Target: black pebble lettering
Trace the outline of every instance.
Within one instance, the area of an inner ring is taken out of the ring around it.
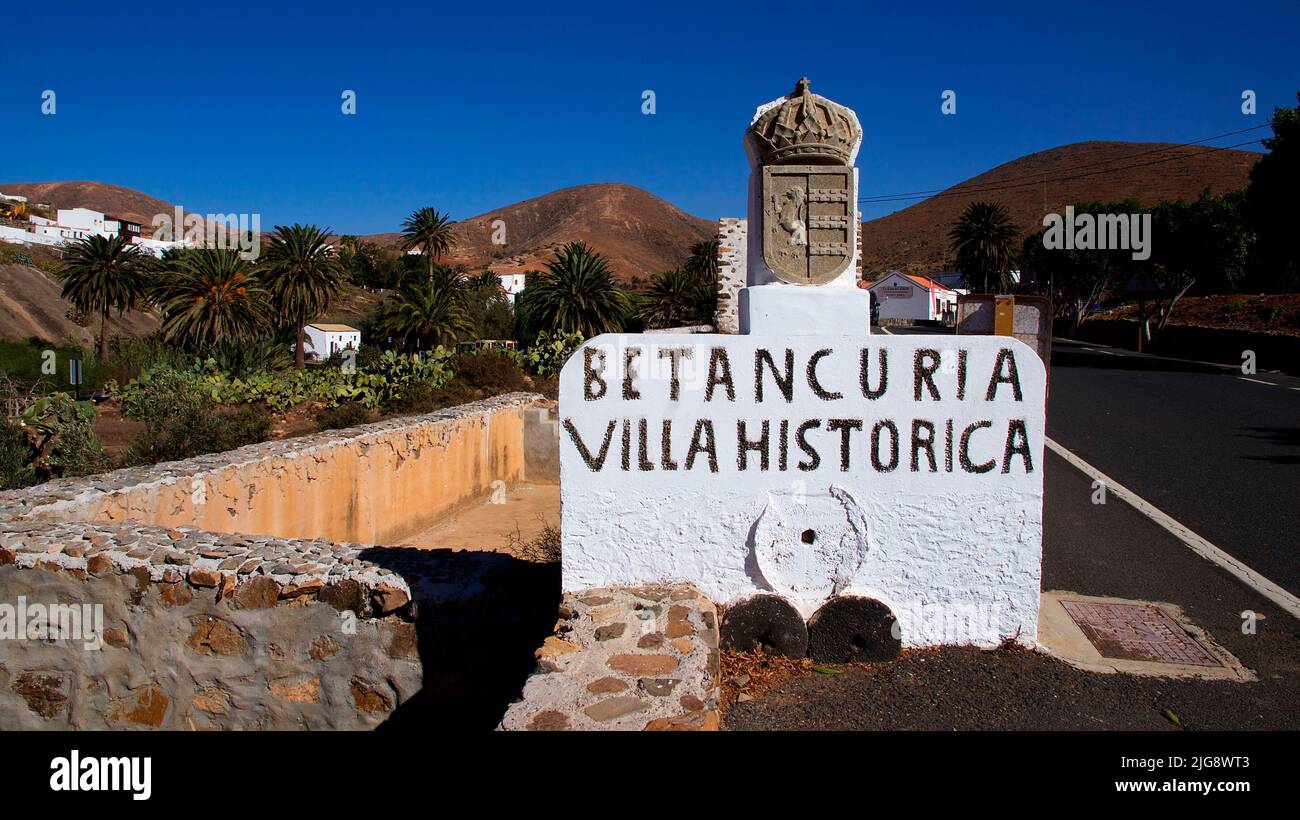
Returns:
[[[810,387],[818,398],[828,401],[842,399],[844,394],[836,391],[826,391],[819,382],[816,371],[819,360],[832,353],[832,349],[820,349],[810,357],[807,367],[807,379]]]
[[[808,460],[801,460],[797,466],[802,471],[814,471],[820,466],[820,457],[816,450],[811,447],[806,438],[806,434],[809,429],[818,428],[822,425],[819,419],[803,421],[796,430],[796,441],[801,450],[808,456]]]
[[[996,397],[998,385],[1002,383],[1009,383],[1012,387],[1013,396],[1015,401],[1022,401],[1022,394],[1018,376],[1018,371],[1013,351],[1008,348],[1004,348],[999,351],[992,376],[987,389],[985,399],[987,401],[993,401]],[[1004,362],[1009,370],[1007,375],[1003,376]]]
[[[641,398],[640,393],[634,386],[633,382],[635,370],[634,366],[641,353],[641,349],[636,347],[629,347],[624,351],[623,364],[624,374],[622,382],[622,393],[624,402]]]
[[[876,422],[871,433],[871,459],[873,468],[878,472],[890,472],[897,468],[899,461],[899,434],[896,426],[893,421],[885,419]],[[889,430],[889,440],[890,456],[887,464],[881,462],[879,456],[880,434],[882,430]]]
[[[685,462],[685,470],[691,470],[697,455],[702,452],[707,453],[710,472],[717,473],[718,469],[713,422],[709,419],[698,419],[693,430],[692,439]]]
[[[738,454],[737,461],[739,471],[747,470],[748,456],[748,451],[753,450],[760,452],[760,471],[767,471],[769,467],[769,421],[765,419],[761,423],[761,434],[757,440],[751,441],[747,438],[745,421],[741,420],[737,422],[737,442]]]
[[[937,467],[934,449],[935,428],[932,422],[914,418],[912,425],[911,444],[911,459],[910,468],[912,472],[919,472],[919,453],[923,448],[926,453],[930,472],[937,472]],[[922,438],[921,431],[926,431],[926,435]]]
[[[922,384],[927,388],[931,398],[935,400],[940,400],[940,396],[932,376],[941,364],[940,355],[935,349],[916,349],[914,356],[914,401],[922,401]]]
[[[1020,454],[1026,474],[1033,472],[1032,460],[1028,440],[1025,419],[1013,419],[1009,421],[1007,438],[1004,450],[1004,459],[1001,472],[1005,474],[1010,472],[1010,461],[1013,455]]]
[[[693,359],[693,348],[687,347],[664,348],[658,351],[659,358],[669,358],[671,365],[670,400],[675,401],[679,400],[680,394],[680,367],[682,359]]]
[[[827,423],[827,430],[832,431],[838,430],[841,432],[840,465],[841,471],[848,471],[850,467],[851,442],[850,442],[852,431],[862,431],[863,424],[860,419],[829,419]]]
[[[604,397],[607,391],[607,384],[602,376],[605,365],[605,355],[603,351],[593,347],[587,347],[583,349],[584,371],[584,399],[588,401],[598,400]],[[599,369],[593,367],[593,360],[598,357],[600,361]],[[598,385],[598,390],[593,390],[593,385]]]
[[[970,439],[972,435],[976,430],[984,428],[991,428],[993,422],[986,420],[981,420],[967,426],[960,437],[958,455],[961,466],[964,471],[974,473],[987,473],[996,467],[996,461],[992,459],[983,464],[973,464],[970,459],[969,449]]]
[[[617,422],[612,419],[609,423],[599,453],[593,457],[570,419],[565,419],[563,425],[585,463],[594,473],[601,470],[607,456]]]
[[[735,390],[732,378],[730,362],[725,348],[715,347],[711,349],[708,380],[706,384],[705,401],[712,401],[714,389],[719,384],[725,384],[728,401],[735,401]]]
[[[654,465],[648,458],[648,420],[643,418],[638,421],[638,466],[641,471],[654,471]]]
[[[879,385],[873,390],[869,385],[869,372],[868,359],[869,351],[863,348],[860,353],[860,384],[863,395],[870,400],[876,400],[884,394],[887,388],[888,377],[887,352],[885,348],[879,348],[878,355]]]
[[[755,402],[763,402],[763,364],[766,363],[767,367],[771,372],[776,385],[786,402],[792,402],[794,353],[792,349],[785,349],[784,375],[778,372],[770,351],[763,349],[758,349],[755,354]]]
[[[678,469],[678,465],[671,457],[671,420],[665,418],[662,422],[661,453],[661,469],[671,471]]]
[[[962,348],[958,353],[958,366],[957,373],[958,377],[957,400],[964,400],[967,375],[968,350]]]

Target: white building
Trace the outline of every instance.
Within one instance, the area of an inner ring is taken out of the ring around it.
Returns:
[[[525,274],[521,273],[516,273],[512,274],[498,274],[501,286],[509,301],[513,304],[518,293],[522,292],[525,286]]]
[[[80,207],[69,209],[58,209],[56,216],[56,221],[59,226],[77,232],[79,236],[98,234],[106,237],[115,236],[120,232],[121,227],[120,222],[108,218],[106,214],[89,209]]]
[[[0,225],[0,241],[27,246],[38,245],[49,247],[63,246],[65,240],[56,236],[51,236],[5,225]]]
[[[191,247],[196,244],[190,240],[166,241],[145,238],[141,234],[141,226],[137,223],[117,218],[91,209],[78,207],[69,209],[59,209],[54,220],[32,214],[28,215],[29,230],[7,227],[0,234],[0,238],[7,242],[30,245],[59,246],[95,235],[110,238],[121,235],[144,251],[160,258],[165,249],[181,247]],[[22,199],[15,197],[4,197],[8,199]]]
[[[358,351],[361,343],[361,335],[359,330],[348,325],[324,323],[313,323],[305,326],[305,353],[308,358],[324,360],[337,353],[349,349]]]
[[[195,243],[190,240],[181,240],[169,241],[140,237],[135,239],[134,244],[138,246],[141,250],[161,259],[164,251],[175,248],[196,247]]]
[[[958,292],[923,276],[906,274],[894,270],[867,287],[873,298],[879,302],[879,320],[932,321],[943,321],[955,316]]]
[[[24,196],[14,195],[10,195],[0,192],[0,200],[13,201],[11,202],[28,203],[28,198]]]

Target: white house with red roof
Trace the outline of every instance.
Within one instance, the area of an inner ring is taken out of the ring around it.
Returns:
[[[927,277],[892,271],[868,286],[874,300],[879,303],[879,320],[942,321],[955,316],[958,292]]]

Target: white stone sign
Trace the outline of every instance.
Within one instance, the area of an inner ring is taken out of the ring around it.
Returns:
[[[1045,374],[1041,359],[1025,344],[1005,337],[755,335],[657,335],[600,336],[586,343],[564,366],[560,382],[563,585],[566,590],[670,580],[693,582],[717,602],[724,604],[759,592],[773,592],[789,600],[806,618],[832,596],[850,594],[873,597],[892,609],[907,647],[951,643],[995,644],[1009,637],[1031,645],[1036,639],[1041,563]]]

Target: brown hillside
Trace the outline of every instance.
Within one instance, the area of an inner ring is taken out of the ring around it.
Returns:
[[[1116,201],[1134,197],[1146,206],[1163,200],[1194,199],[1207,187],[1219,194],[1247,186],[1249,170],[1261,154],[1237,150],[1218,150],[1178,144],[1092,141],[1072,144],[1018,158],[954,186],[937,195],[895,213],[863,224],[862,243],[864,270],[868,279],[895,268],[916,274],[953,268],[947,233],[968,203],[979,199],[1004,203],[1023,236],[1041,229],[1044,214],[1063,211],[1066,205],[1084,201]]]
[[[0,264],[0,338],[23,340],[34,335],[51,342],[61,344],[71,337],[83,346],[89,347],[94,344],[93,331],[79,326],[65,316],[69,306],[60,296],[61,286],[53,277],[37,268],[19,264]],[[110,315],[110,335],[119,334],[136,336],[147,335],[158,328],[158,320],[151,315],[135,311],[130,311],[120,318],[116,314]],[[97,321],[92,328],[97,331]]]
[[[497,273],[516,273],[542,269],[557,248],[570,241],[581,240],[610,259],[616,278],[625,282],[635,275],[644,279],[682,264],[692,243],[713,238],[716,224],[690,215],[646,191],[627,184],[603,183],[567,188],[507,206],[462,221],[456,225],[456,244],[444,261],[480,270],[487,266]],[[492,244],[493,222],[499,219],[505,223],[507,243],[504,247]],[[372,241],[393,245],[401,239],[398,233],[367,236]]]
[[[111,184],[87,181],[23,183],[0,183],[0,190],[7,194],[25,196],[33,203],[49,204],[53,209],[83,207],[128,219],[144,226],[146,235],[151,233],[152,219],[159,214],[172,214],[175,208],[173,204],[133,189]]]

